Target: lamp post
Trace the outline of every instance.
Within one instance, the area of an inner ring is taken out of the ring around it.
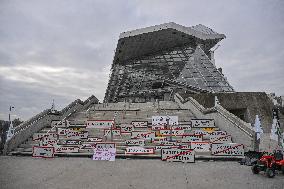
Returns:
[[[12,107],[11,105],[9,108],[9,128],[12,122],[11,121],[11,113],[12,109],[14,109],[13,105]]]
[[[11,113],[12,109],[14,109],[13,105],[12,107],[11,105],[9,108],[9,128],[7,132],[6,142],[11,139],[14,134],[14,130],[13,125],[11,119]]]

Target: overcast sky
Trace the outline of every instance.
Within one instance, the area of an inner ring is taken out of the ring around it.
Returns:
[[[216,67],[223,67],[223,72],[236,91],[255,91],[274,92],[278,95],[284,95],[284,1],[279,0],[238,0],[234,1],[228,0],[209,1],[171,0],[142,0],[138,1],[132,0],[100,0],[0,0],[0,119],[8,120],[8,110],[10,105],[16,106],[12,118],[19,117],[24,120],[50,107],[53,98],[59,110],[76,99],[84,100],[93,94],[102,101],[106,88],[110,69],[120,32],[168,22],[174,22],[186,26],[201,24],[208,26],[217,32],[225,34],[227,38],[222,41],[215,55]]]

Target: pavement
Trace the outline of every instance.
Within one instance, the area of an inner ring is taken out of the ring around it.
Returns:
[[[81,189],[85,189],[89,188],[96,189],[171,189],[187,189],[191,188],[198,189],[262,189],[284,189],[284,175],[280,172],[273,178],[268,178],[262,173],[257,175],[253,175],[249,167],[242,165],[234,161],[197,161],[193,163],[165,162],[160,160],[147,160],[119,159],[114,162],[100,161],[94,161],[89,158],[71,158],[61,157],[50,159],[38,159],[30,157],[4,156],[0,156],[0,188],[3,189],[58,189],[68,189],[72,188]]]

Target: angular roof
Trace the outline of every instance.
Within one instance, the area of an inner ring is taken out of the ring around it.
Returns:
[[[220,34],[205,26],[200,24],[195,26],[190,27],[186,27],[173,22],[162,24],[134,30],[121,33],[119,39],[116,50],[114,59],[114,63],[122,64],[125,61],[138,58],[142,56],[154,53],[158,51],[165,50],[178,46],[182,46],[190,44],[196,45],[197,44],[203,44],[205,49],[203,50],[208,51],[220,41],[226,37],[224,34]]]

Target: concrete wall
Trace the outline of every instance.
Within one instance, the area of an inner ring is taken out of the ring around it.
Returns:
[[[185,100],[178,94],[176,94],[175,97],[175,101],[179,104],[181,108],[190,109],[196,117],[203,119],[214,119],[215,121],[216,126],[232,135],[233,141],[234,142],[244,144],[246,150],[252,150],[255,148],[254,139],[254,132],[251,127],[250,124],[243,121],[234,115],[229,112],[221,106],[217,106],[213,108],[205,108],[194,99],[190,97]]]

